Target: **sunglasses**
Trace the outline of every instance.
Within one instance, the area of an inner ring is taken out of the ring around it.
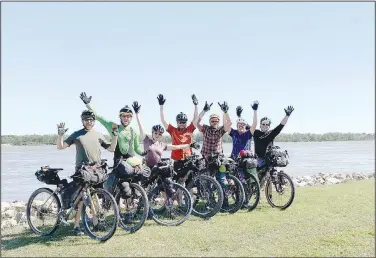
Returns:
[[[214,123],[219,123],[219,120],[212,120],[209,122]]]
[[[185,124],[187,123],[183,121],[179,121],[178,124]]]
[[[270,124],[266,124],[264,123],[260,125],[266,126],[270,126]]]
[[[83,120],[86,122],[93,122],[94,120],[90,118],[88,118]]]

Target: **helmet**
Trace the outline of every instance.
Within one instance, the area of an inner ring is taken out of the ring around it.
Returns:
[[[164,133],[164,129],[159,123],[158,125],[154,125],[152,128],[153,133],[154,132],[158,131]]]
[[[96,117],[93,111],[88,110],[84,110],[81,114],[81,119],[83,120],[87,118],[92,118],[94,121],[96,118]]]
[[[215,114],[212,114],[211,116],[210,114],[209,121],[213,118],[217,118],[219,121],[220,119],[219,115]]]
[[[260,124],[264,121],[265,121],[270,125],[271,124],[271,120],[267,117],[263,117],[262,119],[261,117]]]
[[[242,123],[246,125],[247,125],[247,121],[246,123],[245,119],[241,118],[238,118],[236,122],[238,125],[238,123]]]
[[[120,114],[125,113],[129,113],[133,114],[133,112],[131,108],[127,105],[125,105],[119,112]]]
[[[187,115],[181,112],[176,116],[176,121],[178,122],[182,121],[180,122],[187,122],[188,118],[187,120]]]

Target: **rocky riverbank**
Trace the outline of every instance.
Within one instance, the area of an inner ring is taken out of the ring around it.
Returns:
[[[356,173],[338,173],[326,174],[320,173],[312,176],[292,177],[295,187],[304,187],[320,185],[330,185],[343,183],[352,180],[375,179],[375,173],[370,174]],[[27,228],[29,227],[27,222],[25,210],[26,210],[26,201],[14,201],[12,202],[1,202],[1,230],[17,227],[22,227]]]

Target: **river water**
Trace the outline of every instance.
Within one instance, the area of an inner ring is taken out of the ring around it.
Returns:
[[[320,172],[325,173],[335,173],[339,172],[344,173],[354,172],[371,173],[375,171],[375,141],[345,141],[343,142],[281,142],[275,144],[283,148],[288,150],[290,158],[288,167],[284,168],[285,172],[292,176],[312,175]],[[35,173],[42,166],[46,165],[65,169],[58,173],[62,179],[72,174],[75,160],[75,146],[61,151],[57,151],[56,146],[7,146],[3,145],[1,151],[1,201],[27,200],[33,191],[38,188],[48,186],[36,180]],[[103,150],[103,158],[110,160],[109,165],[112,166],[112,159],[113,153]],[[224,145],[224,151],[227,155],[231,152],[232,144],[228,143]],[[164,156],[168,157],[170,153],[165,151]]]

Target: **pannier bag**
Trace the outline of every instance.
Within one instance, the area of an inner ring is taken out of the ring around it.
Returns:
[[[108,175],[105,169],[100,165],[96,164],[94,165],[83,165],[77,169],[77,170],[74,176],[74,181],[79,182],[81,181],[94,185],[100,184],[104,182],[108,179]]]

